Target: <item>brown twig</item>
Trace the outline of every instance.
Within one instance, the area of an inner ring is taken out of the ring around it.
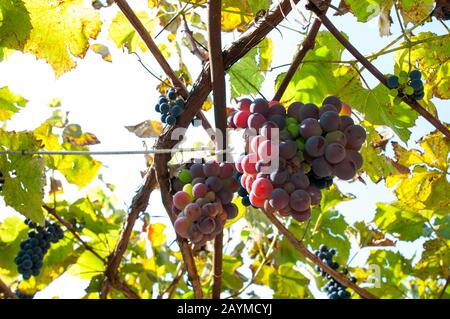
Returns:
[[[183,97],[186,99],[189,93],[185,85],[175,73],[152,38],[150,34],[137,16],[129,5],[126,0],[115,0],[115,1],[120,9],[138,33],[156,60],[172,83]],[[207,130],[212,127],[211,126],[202,112],[199,110],[198,116],[202,120],[202,124],[206,131]]]
[[[281,83],[276,92],[273,98],[273,101],[281,101],[283,95],[289,84],[296,72],[309,50],[314,48],[316,38],[320,28],[322,24],[320,19],[316,18],[308,34],[304,40],[300,49],[294,59]],[[326,6],[325,13],[328,8],[328,6]]]
[[[56,209],[44,204],[43,207],[46,211],[50,214],[61,224],[66,227],[69,232],[89,251],[105,264],[106,264],[106,259],[101,256],[87,243],[83,240],[74,228],[72,224],[69,222],[65,221],[62,217],[57,214]]]
[[[181,265],[183,264],[179,264],[179,265],[177,268],[176,273],[171,283],[163,290],[158,294],[157,299],[162,299],[165,293],[168,293],[168,298],[169,300],[171,296],[175,290],[185,271],[185,268]]]
[[[208,11],[208,49],[212,82],[214,110],[216,131],[216,136],[220,136],[221,140],[216,140],[217,149],[218,153],[217,158],[220,163],[226,161],[226,154],[225,152],[227,140],[226,136],[227,132],[226,94],[224,66],[222,52],[221,29],[221,0],[214,0],[209,2]],[[214,274],[212,297],[214,299],[220,299],[222,275],[223,243],[223,231],[215,237],[214,244],[213,267]]]
[[[9,286],[4,283],[0,277],[0,292],[4,294],[3,295],[10,299],[19,299],[15,293],[9,288]]]
[[[377,79],[388,88],[386,77],[366,58],[346,39],[322,11],[319,10],[315,4],[310,1],[307,6],[307,8],[314,12],[318,18],[322,21],[322,23],[345,48]],[[443,133],[446,137],[450,138],[450,130],[446,127],[437,119],[417,102],[416,100],[410,97],[404,97],[402,100],[426,119],[431,124],[437,129]]]
[[[188,24],[185,16],[183,13],[182,17],[184,25],[184,31],[190,44],[191,49],[190,50],[193,55],[200,59],[203,63],[207,61],[208,61],[208,53],[198,47],[197,43],[193,35],[193,33]]]
[[[332,277],[338,282],[344,286],[352,289],[362,297],[368,299],[378,299],[378,298],[366,290],[357,286],[352,282],[345,276],[333,269],[325,263],[324,263],[316,256],[305,247],[302,242],[297,239],[278,219],[274,214],[266,212],[262,210],[264,213],[271,221],[274,225],[291,243],[297,250],[301,254],[323,270]]]
[[[103,283],[101,291],[101,297],[105,299],[109,291],[110,286],[122,286],[118,280],[118,269],[124,254],[127,248],[134,225],[139,215],[139,213],[144,211],[147,207],[150,195],[157,184],[156,181],[156,174],[154,169],[150,168],[145,178],[145,181],[133,199],[127,219],[123,226],[120,237],[113,251],[109,256],[105,273],[106,278]]]

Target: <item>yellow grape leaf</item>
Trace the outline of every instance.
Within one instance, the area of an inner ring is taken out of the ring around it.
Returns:
[[[7,86],[0,88],[0,121],[10,120],[15,113],[19,112],[20,108],[25,107],[28,102],[26,99],[12,92]]]
[[[133,133],[137,136],[141,138],[146,138],[157,137],[161,134],[163,127],[161,123],[156,121],[151,120],[147,120],[133,126],[125,126],[125,128],[129,131]]]
[[[405,24],[411,23],[416,24],[420,22],[424,19],[429,16],[433,9],[434,5],[434,0],[403,0],[398,3],[400,12],[403,18]]]
[[[122,12],[118,12],[116,16],[112,21],[109,30],[109,39],[113,40],[119,48],[123,47],[127,48],[129,52],[136,52],[136,48],[138,47],[144,52],[149,49],[147,47],[128,20]],[[158,20],[149,16],[145,11],[140,11],[135,13],[148,31],[153,36],[155,32],[158,25]]]
[[[226,32],[230,32],[236,30],[240,31],[244,31],[248,26],[255,18],[257,14],[265,12],[269,7],[272,1],[264,0],[244,0],[240,1],[230,0],[223,0],[222,3],[222,30]]]
[[[104,60],[108,62],[112,62],[112,57],[108,47],[102,44],[95,44],[91,45],[91,50],[96,53],[100,55],[102,58]]]
[[[95,39],[99,33],[102,25],[99,14],[92,9],[83,7],[84,0],[57,1],[23,0],[27,11],[29,12],[29,20],[32,26],[29,36],[24,46],[24,51],[32,53],[38,58],[46,60],[53,68],[57,76],[59,76],[75,67],[76,63],[72,57],[83,58],[89,47],[89,38]]]
[[[99,144],[100,142],[96,136],[94,134],[90,133],[83,133],[81,129],[81,126],[77,124],[71,124],[67,126],[66,126],[63,132],[63,137],[64,141],[76,146],[82,146]]]
[[[258,50],[260,54],[259,65],[260,70],[264,71],[269,70],[270,67],[272,62],[273,52],[273,43],[271,39],[269,38],[265,38],[258,46]]]
[[[268,265],[261,265],[260,261],[257,260],[256,259],[252,265],[250,265],[250,268],[254,277],[253,281],[255,284],[264,285],[268,285],[270,277],[272,274],[276,273],[276,269],[275,268]],[[256,271],[260,268],[259,272],[257,274]]]
[[[206,111],[210,110],[213,106],[213,103],[211,98],[209,96],[208,99],[204,102],[202,106],[202,110],[206,112]]]
[[[166,236],[165,236],[163,232],[166,227],[164,224],[157,223],[155,224],[151,224],[148,228],[148,239],[152,244],[154,247],[158,247],[165,243]]]

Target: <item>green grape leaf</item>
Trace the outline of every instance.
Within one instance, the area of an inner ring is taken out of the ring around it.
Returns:
[[[142,52],[146,52],[148,48],[125,16],[122,12],[118,12],[114,19],[113,19],[109,28],[109,39],[113,40],[118,48],[124,47],[130,52],[136,52],[138,46]],[[135,13],[145,27],[150,33],[153,36],[156,30],[158,24],[158,20],[153,17],[149,17],[145,11],[139,11]]]
[[[16,216],[3,219],[0,223],[0,255],[2,256],[0,259],[0,273],[4,279],[4,277],[14,279],[18,274],[17,267],[15,263],[14,264],[14,259],[17,255],[19,251],[21,241],[27,238],[28,227],[24,224],[23,220]]]
[[[447,278],[450,274],[450,249],[449,251],[450,241],[448,240],[443,240],[440,238],[435,239],[431,239],[427,241],[422,245],[424,250],[421,256],[421,258],[417,263],[414,268],[414,275],[422,279],[433,278]]]
[[[381,229],[397,237],[401,240],[408,241],[413,241],[423,235],[425,224],[428,220],[421,213],[402,204],[402,203],[397,202],[392,204],[378,203],[377,206],[376,212],[373,222]]]
[[[29,38],[32,27],[30,19],[30,14],[27,9],[23,0],[12,0],[10,1],[4,1],[0,2],[0,61],[2,60],[15,50],[23,50]]]
[[[257,49],[254,48],[249,52],[241,59],[236,63],[227,71],[230,77],[231,94],[231,98],[234,98],[250,94],[256,94],[261,87],[264,80],[264,78],[261,72],[258,67],[256,58],[257,56]]]
[[[228,289],[234,291],[239,291],[243,286],[243,282],[247,279],[236,270],[242,265],[242,260],[235,257],[227,256],[229,255],[223,255],[223,264],[222,283],[225,289]]]
[[[269,38],[264,38],[264,40],[257,46],[259,53],[259,62],[258,66],[260,70],[264,71],[269,70],[272,62],[273,52],[273,43],[271,39]]]
[[[27,217],[40,224],[44,223],[44,217],[42,208],[43,194],[43,189],[45,181],[44,160],[36,155],[4,154],[0,154],[0,169],[5,179],[2,192],[6,204]],[[31,132],[6,132],[0,129],[0,149],[7,150],[27,150],[31,151],[40,149],[40,143],[36,140]]]
[[[384,247],[395,246],[395,241],[387,238],[380,230],[376,229],[362,221],[354,223],[353,227],[347,229],[346,234],[348,236],[349,240],[353,240],[359,248],[370,247]]]
[[[0,90],[0,121],[8,120],[16,113],[20,111],[20,109],[26,106],[28,102],[26,99],[14,93],[7,87],[2,87]]]
[[[274,293],[273,298],[281,298],[286,299],[290,298],[299,299],[303,299],[309,297],[310,293],[307,287],[309,283],[309,281],[303,274],[298,271],[294,269],[294,264],[284,264],[279,266],[276,272],[269,274],[269,287],[273,289]]]

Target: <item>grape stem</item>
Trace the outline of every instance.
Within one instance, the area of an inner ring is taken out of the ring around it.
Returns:
[[[189,27],[187,20],[184,14],[182,14],[182,17],[184,25],[184,31],[188,40],[190,44],[191,50],[190,50],[192,54],[198,58],[202,63],[204,63],[209,60],[208,59],[208,53],[204,50],[199,48],[198,44],[193,35],[192,31]]]
[[[386,77],[363,55],[346,39],[322,11],[313,3],[310,0],[306,7],[315,13],[322,23],[345,48],[377,79],[388,88]],[[443,133],[446,137],[450,138],[450,130],[417,102],[417,101],[410,97],[403,97],[402,100],[422,116],[437,129]]]
[[[0,292],[2,292],[7,298],[12,299],[19,299],[17,295],[0,279]]]
[[[226,150],[227,140],[227,123],[226,100],[226,92],[224,67],[222,51],[221,30],[221,0],[213,0],[209,2],[208,11],[208,49],[210,65],[210,69],[212,82],[215,125],[217,131],[222,134],[215,134],[222,137],[220,141],[216,140],[216,144],[218,153],[217,158],[218,162],[225,162],[226,158],[226,153],[220,152]],[[222,275],[223,245],[223,232],[221,232],[214,238],[213,272],[214,270],[212,296],[213,299],[220,299]]]
[[[296,72],[306,55],[310,50],[314,48],[316,37],[320,28],[322,24],[320,19],[316,18],[308,34],[304,40],[301,47],[285,75],[272,100],[275,101],[281,101],[283,95]],[[327,11],[329,6],[330,0],[328,0],[326,3],[325,13]]]
[[[332,277],[338,282],[344,286],[353,290],[357,293],[362,297],[366,299],[378,299],[378,298],[366,290],[357,286],[347,278],[347,277],[333,269],[325,263],[324,263],[316,256],[305,247],[302,242],[297,239],[278,219],[274,214],[261,210],[271,221],[281,234],[285,236],[297,250],[301,254],[323,270]]]
[[[134,225],[140,213],[146,210],[150,196],[157,184],[156,177],[156,173],[154,169],[150,168],[146,175],[144,184],[142,185],[133,199],[127,219],[123,226],[119,239],[112,253],[108,257],[107,266],[105,272],[105,279],[101,288],[101,298],[105,299],[111,286],[117,289],[117,287],[124,289],[124,287],[118,279],[118,269],[129,242]]]

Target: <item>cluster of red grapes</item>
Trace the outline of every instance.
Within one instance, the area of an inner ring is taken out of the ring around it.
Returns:
[[[173,209],[177,216],[174,226],[177,233],[182,237],[188,239],[193,243],[201,247],[208,241],[213,239],[216,235],[222,232],[227,219],[232,219],[236,217],[238,213],[238,208],[232,201],[239,184],[235,176],[235,169],[232,163],[219,163],[213,160],[203,163],[192,163],[180,171],[177,178],[172,185],[176,192],[173,197]]]
[[[416,100],[420,100],[424,98],[424,87],[423,83],[421,79],[421,72],[418,70],[414,70],[408,73],[405,71],[401,71],[398,76],[392,75],[387,78],[387,84],[391,91],[391,95],[401,98],[407,96],[411,96]]]
[[[56,243],[64,237],[63,231],[58,224],[46,221],[44,228],[27,219],[24,223],[32,229],[28,234],[28,238],[20,243],[20,250],[17,256],[14,260],[18,268],[19,273],[22,274],[24,279],[28,279],[32,276],[39,276],[43,263],[43,259],[50,247],[52,243]]]
[[[273,212],[278,211],[281,216],[291,216],[299,221],[305,221],[311,217],[311,205],[319,205],[321,198],[321,189],[330,187],[334,176],[346,180],[354,178],[363,161],[359,151],[366,138],[366,133],[363,127],[356,125],[350,116],[351,110],[349,106],[342,103],[337,97],[331,96],[326,98],[320,108],[314,104],[305,104],[295,101],[286,109],[283,105],[275,101],[269,102],[263,99],[252,100],[245,98],[239,101],[238,109],[228,114],[228,127],[245,129],[246,152],[235,162],[241,187],[237,190],[242,199],[242,203]]]
[[[171,125],[175,125],[178,117],[183,113],[185,105],[185,101],[179,96],[173,88],[169,88],[166,92],[166,95],[160,95],[158,102],[155,107],[155,110],[159,113],[161,113],[161,122],[165,124]]]
[[[329,299],[351,299],[351,294],[347,291],[345,287],[335,280],[322,269],[318,266],[316,266],[316,270],[320,273],[322,277],[326,277],[329,281],[324,287],[327,293]],[[330,249],[325,245],[321,245],[314,253],[322,262],[326,264],[330,267],[335,270],[339,270],[339,263],[333,261],[333,258],[337,253],[336,249]],[[350,281],[356,284],[356,278],[350,276]],[[345,275],[349,274],[348,273],[347,269],[345,269],[341,272]]]

